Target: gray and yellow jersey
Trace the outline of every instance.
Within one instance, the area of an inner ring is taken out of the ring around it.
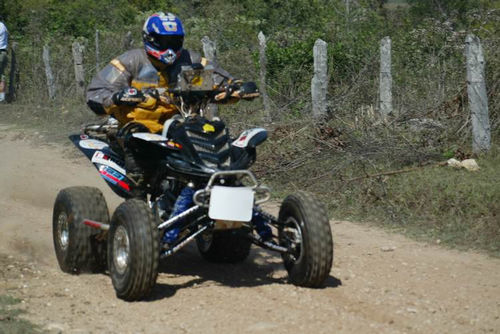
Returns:
[[[173,87],[177,82],[177,77],[181,70],[181,66],[190,65],[194,63],[200,63],[204,66],[211,64],[215,69],[215,77],[214,79],[217,84],[225,80],[232,79],[232,77],[229,73],[203,58],[198,53],[186,50],[182,50],[180,57],[172,65],[163,67],[166,69],[160,71],[154,66],[144,50],[145,49],[135,49],[126,52],[114,59],[95,76],[88,87],[86,96],[88,105],[97,113],[104,113],[113,114],[122,124],[128,121],[132,121],[136,117],[126,117],[125,115],[131,111],[130,108],[125,108],[114,106],[112,99],[112,95],[116,92],[128,87],[133,87],[138,89],[153,88],[160,88]]]

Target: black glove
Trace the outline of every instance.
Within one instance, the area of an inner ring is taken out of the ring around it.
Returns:
[[[225,90],[215,96],[214,100],[220,103],[235,102],[239,100],[239,99],[250,100],[260,96],[258,88],[254,82],[244,82],[240,80],[236,80],[225,86]]]
[[[257,85],[253,82],[246,82],[241,85],[241,86],[239,90],[240,97],[243,99],[247,100],[251,100],[255,98],[260,96],[260,94]]]
[[[149,88],[143,89],[143,93],[145,96],[148,95],[158,100],[159,98],[160,100],[160,94],[158,90],[158,89],[151,87],[147,87]]]
[[[143,93],[139,90],[132,88],[129,87],[122,90],[113,94],[112,96],[112,100],[115,105],[135,106],[140,103],[144,101],[146,98]]]
[[[232,79],[226,87],[226,91],[228,94],[228,96],[232,94],[234,91],[238,91],[244,83],[242,80],[238,79]]]

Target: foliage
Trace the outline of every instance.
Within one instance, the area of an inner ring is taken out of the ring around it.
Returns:
[[[409,0],[411,7],[410,13],[415,21],[425,17],[432,17],[441,20],[453,22],[461,28],[469,28],[471,23],[471,12],[482,7],[482,5],[491,5],[494,1],[468,0]]]

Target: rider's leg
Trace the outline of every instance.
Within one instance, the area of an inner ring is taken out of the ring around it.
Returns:
[[[125,165],[125,169],[127,173],[126,177],[134,183],[134,192],[133,190],[134,197],[144,197],[145,195],[144,189],[145,185],[145,179],[143,163],[141,163],[141,159],[137,157],[136,149],[132,140],[133,133],[140,132],[150,132],[144,125],[137,123],[133,123],[131,122],[121,129],[117,135],[118,141],[123,149]]]
[[[262,241],[267,241],[271,240],[273,235],[267,219],[258,211],[254,209],[252,216],[252,223],[254,226]]]
[[[175,203],[174,207],[170,216],[172,218],[182,213],[187,210],[193,205],[193,201],[194,189],[189,185],[182,190]],[[183,218],[181,220],[174,224],[174,226],[166,231],[163,237],[163,241],[167,243],[171,243],[177,240],[180,231],[179,224],[183,224]]]

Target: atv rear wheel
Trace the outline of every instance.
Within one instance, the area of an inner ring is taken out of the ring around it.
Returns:
[[[108,265],[111,278],[117,297],[129,301],[144,299],[148,296],[156,282],[158,271],[160,248],[158,231],[155,218],[152,211],[146,203],[137,199],[130,199],[118,206],[112,218],[108,239]]]
[[[99,189],[91,187],[70,187],[60,191],[55,202],[53,212],[53,241],[57,259],[61,270],[67,273],[77,274],[81,272],[97,272],[104,271],[106,264],[106,241],[97,239],[103,233],[82,223],[86,219],[92,220],[108,224],[109,220],[109,214],[105,198]]]
[[[333,241],[330,226],[325,208],[311,195],[300,191],[299,193],[287,196],[281,206],[279,214],[279,221],[283,224],[278,231],[280,245],[289,249],[290,253],[282,255],[285,267],[288,271],[289,279],[295,285],[314,288],[321,287],[328,276],[333,262]]]
[[[252,243],[250,239],[245,237],[239,230],[221,230],[219,231],[208,231],[199,235],[196,239],[197,246],[200,253],[205,260],[218,263],[234,263],[243,262],[248,257]]]

